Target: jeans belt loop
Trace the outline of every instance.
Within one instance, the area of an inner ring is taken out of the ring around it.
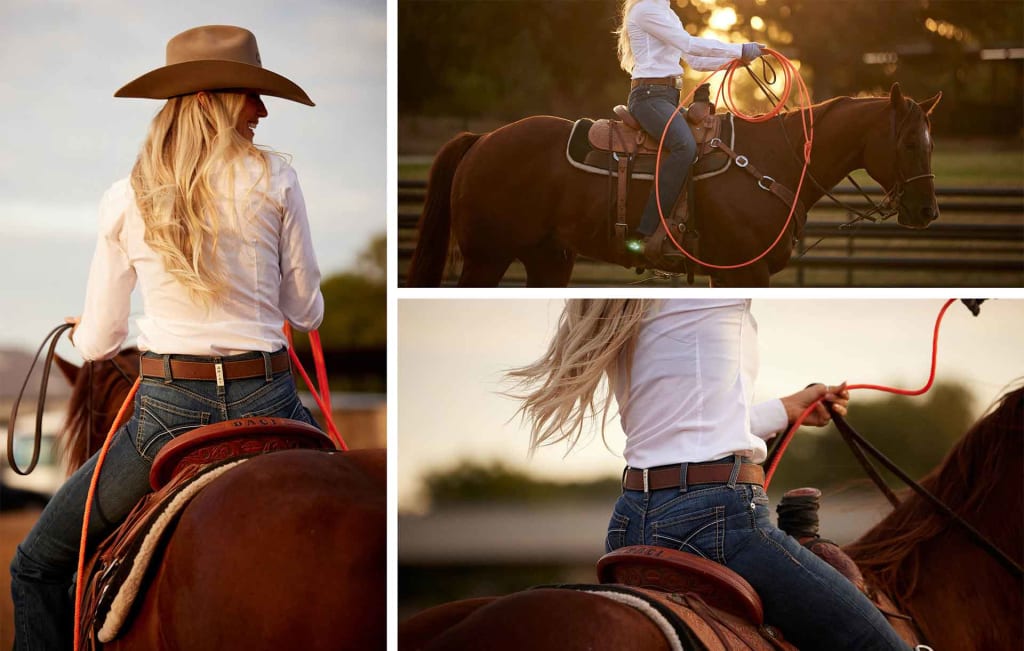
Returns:
[[[733,463],[733,467],[727,484],[730,489],[734,489],[737,484],[738,477],[742,464],[743,457],[735,454]]]
[[[687,473],[688,469],[688,462],[681,462],[680,466],[679,493],[686,493],[688,489]]]
[[[268,383],[272,381],[272,368],[271,357],[270,353],[261,350],[261,354],[264,362],[265,370],[265,378]]]
[[[649,469],[645,467],[642,471],[643,479],[643,490],[645,494],[649,492]]]
[[[173,376],[171,366],[171,360],[169,354],[162,355],[163,360],[164,372],[164,384],[170,384],[173,380]]]
[[[630,469],[628,465],[623,468],[620,484],[621,492],[620,494],[624,494],[626,490],[625,483],[627,474]]]

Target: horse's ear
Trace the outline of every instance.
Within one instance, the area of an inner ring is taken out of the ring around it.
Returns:
[[[58,355],[54,355],[54,360],[57,366],[69,383],[74,386],[81,368],[73,363],[64,359]]]
[[[905,107],[905,100],[898,82],[894,82],[890,91],[890,98],[892,106],[897,112],[903,110]]]
[[[940,90],[936,95],[930,98],[919,103],[919,107],[924,111],[926,115],[930,115],[940,100],[942,96],[942,92]]]

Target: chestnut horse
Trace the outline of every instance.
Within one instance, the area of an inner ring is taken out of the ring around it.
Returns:
[[[903,612],[911,615],[923,640],[941,648],[975,651],[1016,648],[1024,634],[1024,584],[1021,577],[975,543],[963,530],[916,493],[909,493],[900,505],[846,550],[862,570],[869,585],[893,598]],[[399,627],[399,647],[404,651],[486,648],[496,650],[530,648],[539,651],[561,651],[565,649],[628,648],[640,651],[662,651],[670,646],[640,611],[599,596],[562,589],[536,589],[502,597],[476,599],[441,605],[416,614]],[[997,408],[978,421],[954,447],[939,466],[920,481],[921,485],[957,512],[1018,564],[1024,557],[1024,495],[1020,484],[1024,466],[1024,387],[1003,395]]]
[[[386,469],[383,449],[329,453],[310,450],[288,450],[256,457],[216,478],[194,498],[183,512],[144,597],[120,636],[103,647],[110,649],[271,649],[294,648],[325,650],[385,648],[386,640]],[[124,351],[111,361],[95,362],[82,369],[57,357],[57,363],[73,385],[64,449],[75,468],[99,446],[138,372],[138,351]]]
[[[446,144],[438,153],[431,168],[426,199],[418,227],[418,240],[408,274],[408,286],[439,286],[453,235],[464,259],[458,286],[496,286],[514,259],[525,265],[528,286],[567,286],[577,254],[630,268],[647,264],[610,235],[615,200],[609,198],[609,177],[580,171],[566,161],[566,147],[573,122],[552,116],[532,116],[485,134],[463,133]],[[931,165],[932,143],[928,116],[942,93],[919,104],[904,97],[896,83],[887,98],[837,98],[813,106],[814,146],[807,179],[799,196],[807,209],[851,171],[862,168],[887,191],[901,226],[923,229],[938,216]],[[717,266],[746,263],[768,249],[782,231],[790,210],[778,198],[760,188],[750,175],[733,165],[724,174],[695,183],[696,213],[700,222],[700,259]],[[736,149],[763,173],[796,192],[802,167],[803,134],[799,110],[762,123],[735,120]],[[770,276],[786,267],[801,224],[790,223],[787,234],[760,261],[732,270],[706,269],[716,286],[768,286]],[[635,229],[652,182],[634,179],[629,186],[628,224]],[[685,272],[684,259],[678,258],[659,267],[666,272]]]

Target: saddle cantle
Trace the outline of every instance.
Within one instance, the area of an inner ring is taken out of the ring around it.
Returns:
[[[335,450],[333,442],[317,428],[302,422],[266,417],[237,419],[198,428],[176,438],[161,449],[151,468],[150,481],[155,490],[140,501],[117,530],[99,545],[84,572],[85,586],[81,621],[82,629],[93,648],[115,638],[133,613],[133,605],[151,574],[150,564],[160,554],[176,524],[180,514],[201,489],[225,472],[255,455],[289,449]]]
[[[636,545],[617,549],[601,557],[597,564],[598,579],[602,583],[616,583],[674,593],[693,593],[698,595],[709,605],[737,616],[759,626],[763,624],[763,607],[759,596],[752,586],[738,574],[722,565],[693,554],[662,547],[643,545]]]

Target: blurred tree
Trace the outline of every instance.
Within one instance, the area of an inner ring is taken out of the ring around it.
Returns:
[[[464,461],[453,467],[429,473],[424,480],[428,496],[433,506],[462,503],[532,503],[585,500],[589,499],[614,500],[620,491],[619,479],[606,478],[583,482],[557,482],[535,478],[522,471],[510,469],[501,462],[485,463]]]
[[[817,100],[837,95],[885,92],[897,80],[908,94],[923,100],[941,89],[947,94],[937,116],[943,133],[1019,134],[1024,111],[1024,60],[981,61],[980,48],[1024,48],[1024,3],[1014,0],[675,0],[674,8],[691,34],[703,33],[716,10],[734,9],[737,21],[727,31],[713,33],[720,38],[758,40],[798,60]],[[606,116],[614,104],[624,102],[629,88],[616,60],[614,35],[620,3],[616,0],[577,2],[450,0],[403,0],[398,4],[399,108],[400,116],[428,115],[512,120],[536,113],[554,113],[565,117]],[[955,120],[961,102],[966,102],[979,119]],[[867,53],[876,53],[875,63],[864,60]]]
[[[374,238],[359,256],[353,270],[333,275],[321,281],[321,290],[324,297],[325,313],[320,333],[328,370],[332,378],[332,387],[336,390],[383,391],[385,387],[387,331],[386,236],[381,235]],[[296,333],[295,348],[306,369],[311,372],[312,360],[307,336]]]

